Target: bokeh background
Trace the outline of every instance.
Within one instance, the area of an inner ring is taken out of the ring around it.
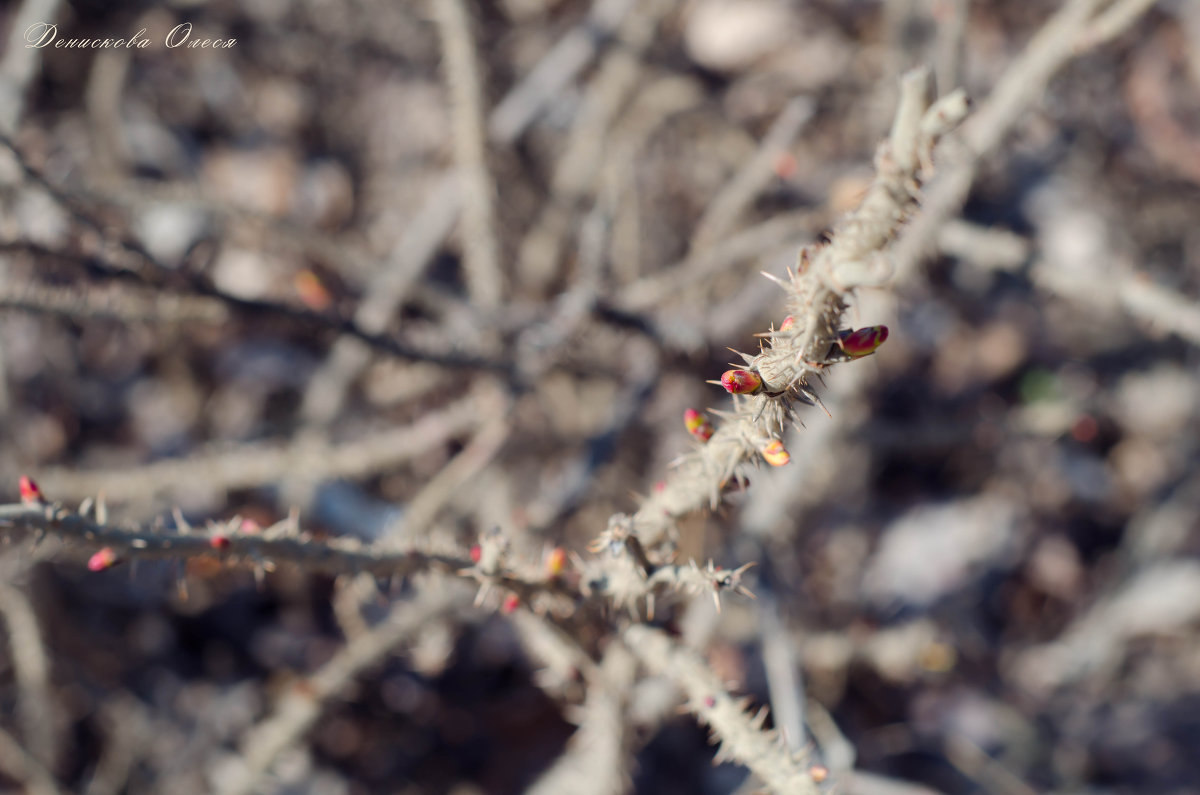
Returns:
[[[509,0],[470,4],[466,43],[481,67],[475,134],[488,142],[473,181],[455,181],[456,139],[473,121],[448,88],[444,31],[427,2],[272,0],[108,4],[14,0],[0,7],[0,128],[32,172],[0,150],[0,484],[31,474],[54,501],[103,496],[114,521],[249,520],[266,527],[296,507],[307,529],[369,540],[433,532],[465,544],[495,525],[532,561],[554,545],[582,554],[613,512],[630,510],[689,445],[682,410],[722,406],[723,391],[705,382],[781,315],[780,292],[757,272],[780,273],[862,196],[907,67],[930,64],[942,92],[959,85],[982,102],[1061,3],[1045,1]],[[708,599],[661,604],[655,621],[684,630],[730,687],[765,705],[778,700],[766,662],[780,653],[804,687],[792,696],[844,793],[1186,793],[1200,790],[1200,356],[1200,3],[1166,0],[1062,68],[981,162],[964,208],[930,233],[923,256],[900,264],[893,284],[858,296],[851,324],[887,323],[891,337],[875,356],[831,369],[785,469],[760,473],[731,504],[681,524],[682,554],[731,567],[755,560],[757,602],[732,597],[719,617]],[[329,660],[356,626],[411,591],[396,583],[377,592],[285,567],[261,576],[206,563],[142,562],[90,573],[70,550],[17,544],[3,550],[0,725],[70,793],[216,792],[245,735],[293,681]],[[583,685],[547,681],[510,621],[491,604],[430,625],[326,705],[320,722],[259,784],[270,793],[521,793],[567,745]],[[705,732],[644,681],[628,702],[630,792],[722,794],[753,789],[741,767],[713,764]],[[123,37],[145,27],[146,49],[25,49],[19,42],[29,21],[57,23],[59,39]],[[16,658],[28,647],[27,619],[41,628],[47,678],[32,704]],[[166,32],[186,21],[194,39],[237,39],[228,49],[165,48]],[[3,745],[0,781],[20,787],[22,751]],[[350,340],[345,321],[389,344]]]

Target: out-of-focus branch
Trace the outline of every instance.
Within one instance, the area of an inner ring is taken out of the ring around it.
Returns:
[[[102,288],[78,287],[65,287],[28,282],[21,284],[10,282],[0,283],[0,309],[14,309],[81,319],[112,319],[127,323],[151,322],[161,324],[204,323],[219,323],[228,318],[228,312],[220,302],[204,297],[155,293],[111,285]]]
[[[200,484],[206,488],[224,490],[255,487],[275,483],[291,471],[302,471],[308,476],[322,479],[362,477],[414,459],[444,445],[447,441],[477,426],[485,406],[497,396],[487,389],[420,417],[414,424],[371,433],[363,438],[335,443],[322,439],[252,443],[203,452],[181,459],[160,461],[120,470],[88,471],[69,469],[46,469],[38,476],[52,496],[63,499],[81,499],[101,493],[114,500],[143,498]]]
[[[37,71],[42,52],[40,48],[27,47],[24,38],[26,31],[37,23],[51,23],[57,16],[60,0],[25,0],[10,22],[7,41],[4,48],[5,55],[0,62],[0,134],[7,135],[14,133],[25,107],[25,93]]]
[[[630,783],[629,726],[625,713],[627,695],[632,687],[636,670],[636,660],[623,643],[615,642],[609,645],[599,667],[589,675],[587,700],[582,707],[580,725],[564,754],[526,791],[526,795],[559,795],[566,792],[575,795],[618,795],[628,791]]]
[[[979,160],[993,151],[1010,132],[1022,114],[1043,95],[1045,87],[1056,72],[1088,46],[1089,31],[1094,37],[1097,23],[1102,23],[1103,35],[1110,38],[1134,23],[1151,4],[1144,1],[1117,3],[1104,14],[1098,14],[1106,0],[1070,0],[1032,38],[1022,53],[1005,71],[991,92],[963,126],[958,137],[960,146],[945,158],[936,184],[932,186],[922,201],[922,211],[904,231],[891,252],[898,283],[913,278],[917,263],[933,246],[941,226],[960,210],[974,181]]]
[[[288,520],[260,531],[243,528],[240,522],[208,526],[203,532],[184,527],[172,530],[125,527],[90,519],[83,515],[53,505],[37,506],[11,504],[0,506],[0,526],[8,537],[32,537],[36,540],[57,539],[65,553],[84,555],[106,548],[112,550],[116,561],[132,559],[206,558],[218,559],[233,565],[247,565],[270,570],[281,564],[293,564],[310,573],[340,574],[366,572],[380,576],[407,576],[423,570],[456,571],[471,567],[471,560],[455,551],[438,552],[415,549],[397,549],[365,544],[354,539],[342,538],[319,540],[300,530],[295,520]]]
[[[9,653],[18,687],[17,714],[29,753],[42,766],[53,768],[56,756],[56,745],[52,711],[54,702],[49,685],[49,662],[36,614],[28,599],[16,589],[5,583],[0,583],[0,612],[7,626],[9,638]]]
[[[687,710],[711,728],[715,739],[721,742],[716,761],[730,760],[743,764],[777,795],[816,795],[820,790],[808,771],[808,756],[803,753],[793,754],[780,742],[776,732],[762,730],[767,715],[765,707],[753,716],[747,713],[747,700],[736,700],[726,692],[717,676],[697,654],[674,642],[663,632],[644,625],[632,625],[625,630],[624,637],[629,647],[644,665],[653,673],[671,678],[685,691]]]
[[[0,730],[0,768],[8,775],[25,785],[28,795],[60,795],[61,791],[55,780],[44,767],[37,762],[8,731]]]
[[[765,135],[756,152],[707,206],[692,235],[691,250],[693,254],[709,247],[728,234],[745,208],[750,205],[762,188],[774,175],[779,158],[792,144],[798,133],[815,113],[815,102],[808,98],[794,98],[786,105]]]
[[[475,305],[482,307],[495,307],[503,297],[494,207],[495,187],[486,163],[486,142],[480,69],[470,30],[470,19],[463,0],[433,0],[433,11],[443,48],[443,70],[449,87],[454,151],[461,188],[464,268],[468,290]]]
[[[233,311],[245,316],[272,317],[302,325],[308,328],[334,332],[358,339],[372,348],[399,358],[432,362],[447,367],[507,372],[512,369],[508,361],[445,352],[421,350],[398,341],[387,335],[366,330],[353,320],[273,301],[237,296],[219,288],[201,275],[169,267],[138,242],[127,236],[116,235],[110,228],[81,206],[77,199],[54,185],[24,159],[20,150],[10,138],[0,134],[0,144],[14,155],[27,180],[41,188],[79,224],[100,236],[103,254],[93,262],[103,265],[105,276],[135,279],[147,285],[164,289],[181,289],[196,295],[220,300]]]
[[[258,780],[268,771],[280,754],[300,740],[318,719],[326,703],[365,670],[377,664],[397,646],[411,637],[430,622],[440,619],[469,598],[469,594],[452,582],[441,580],[423,586],[414,600],[397,603],[380,623],[349,643],[327,663],[314,673],[290,687],[276,705],[270,717],[253,727],[242,740],[242,757],[218,777],[215,791],[223,795],[243,795],[255,791]]]

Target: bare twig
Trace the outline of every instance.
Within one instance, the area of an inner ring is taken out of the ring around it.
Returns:
[[[58,539],[65,553],[81,556],[106,548],[111,549],[118,560],[139,559],[207,558],[221,560],[231,565],[246,565],[260,569],[273,568],[280,564],[291,564],[313,573],[340,574],[366,572],[381,576],[405,576],[430,569],[452,572],[470,568],[472,562],[463,554],[368,545],[349,538],[318,540],[288,520],[259,532],[244,531],[240,521],[211,525],[202,532],[192,532],[184,526],[175,530],[121,526],[93,520],[59,506],[0,505],[0,527],[5,527],[8,536]]]
[[[638,78],[642,71],[641,54],[649,45],[660,20],[672,8],[673,0],[654,0],[640,4],[622,23],[619,33],[625,45],[605,57],[589,87],[566,144],[565,150],[555,166],[551,195],[538,219],[522,243],[518,268],[520,279],[538,290],[544,289],[555,277],[563,245],[578,207],[595,189],[602,170],[606,133],[620,109],[636,88]]]
[[[792,144],[796,136],[815,112],[815,101],[802,96],[788,102],[765,135],[756,152],[712,200],[695,226],[691,243],[692,254],[710,247],[717,241],[726,236],[746,207],[750,205],[766,183],[775,175],[779,158]]]
[[[470,20],[463,0],[434,0],[433,9],[443,48],[443,66],[451,97],[453,139],[455,158],[461,182],[464,263],[467,285],[473,303],[481,307],[494,307],[501,301],[503,286],[499,262],[494,205],[495,187],[486,163],[483,98],[479,66],[470,30]]]
[[[981,103],[960,132],[961,149],[945,159],[937,184],[931,187],[922,202],[922,211],[901,235],[892,252],[898,282],[912,278],[919,259],[932,247],[939,228],[960,209],[974,180],[979,159],[993,151],[1009,133],[1020,116],[1044,94],[1044,87],[1058,70],[1078,54],[1086,32],[1096,20],[1096,13],[1105,0],[1069,0],[1035,35],[1018,58],[1007,68],[987,99]],[[1118,20],[1125,26],[1131,25],[1138,18],[1137,14],[1123,13],[1110,19],[1105,35],[1116,35],[1119,31],[1111,22]],[[1143,12],[1149,4],[1123,3],[1129,11]]]
[[[20,151],[10,138],[0,135],[0,144],[14,154],[26,178],[43,189],[80,224],[98,234],[103,242],[104,256],[98,262],[104,265],[108,275],[134,278],[148,285],[162,288],[183,287],[196,294],[220,300],[231,309],[244,315],[259,316],[265,315],[300,323],[307,327],[332,331],[356,338],[373,348],[397,357],[434,362],[449,367],[507,372],[510,368],[509,362],[416,349],[383,334],[367,331],[351,320],[267,300],[244,298],[220,289],[201,276],[169,268],[142,245],[131,238],[117,234],[80,205],[76,198],[53,185],[23,158]]]
[[[439,411],[425,414],[412,425],[373,432],[359,439],[336,443],[299,437],[289,441],[255,443],[215,449],[176,460],[165,460],[121,470],[85,471],[70,469],[46,469],[39,475],[49,493],[64,499],[82,499],[102,492],[114,500],[144,498],[201,484],[210,489],[233,489],[259,486],[276,482],[290,472],[302,471],[310,477],[321,479],[362,477],[419,457],[477,425],[491,398],[491,390],[467,396]]]
[[[26,785],[29,795],[60,795],[61,791],[55,780],[45,768],[41,765],[6,731],[0,728],[0,768],[9,776]]]
[[[491,414],[483,423],[475,436],[437,475],[433,477],[407,505],[403,516],[398,523],[409,530],[424,528],[431,523],[438,511],[457,494],[469,480],[475,477],[495,458],[513,430],[513,424],[510,416],[511,400],[501,400],[486,410]]]
[[[19,284],[11,282],[0,283],[0,309],[6,308],[82,319],[91,318],[113,319],[128,323],[178,324],[183,323],[219,323],[229,318],[225,306],[213,299],[193,296],[165,294],[113,284],[96,289],[84,287],[63,287],[27,282]]]
[[[18,688],[17,714],[25,741],[30,754],[40,765],[52,769],[55,763],[57,747],[52,710],[55,702],[49,686],[49,666],[45,646],[33,607],[22,593],[5,583],[0,583],[0,610],[8,629],[10,655]]]
[[[599,40],[615,31],[627,13],[637,5],[636,0],[595,0],[586,21],[574,28],[559,40],[538,63],[498,104],[489,119],[488,128],[490,137],[499,143],[506,144],[515,141],[547,104],[579,75],[596,54]]]
[[[23,113],[25,102],[25,92],[36,73],[41,58],[42,48],[27,47],[24,38],[27,30],[38,23],[52,23],[57,16],[60,0],[25,0],[11,20],[3,58],[0,62],[0,134],[7,136],[13,134]]]
[[[415,600],[397,603],[380,623],[349,643],[323,667],[289,689],[275,706],[271,716],[251,729],[241,742],[242,754],[238,764],[226,770],[217,782],[216,791],[222,795],[245,795],[255,790],[259,778],[268,771],[280,754],[303,737],[319,717],[326,703],[368,668],[378,664],[384,657],[430,622],[441,618],[468,599],[465,591],[446,581],[436,581],[422,588]]]

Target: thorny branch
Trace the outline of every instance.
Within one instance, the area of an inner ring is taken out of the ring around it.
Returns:
[[[715,508],[726,488],[743,478],[749,465],[761,457],[773,462],[787,459],[780,438],[786,426],[797,423],[796,407],[818,401],[809,384],[830,364],[858,355],[846,352],[843,315],[856,287],[880,285],[890,270],[882,251],[917,207],[920,184],[929,171],[933,145],[965,117],[968,103],[960,91],[929,104],[927,70],[915,70],[904,77],[899,108],[890,136],[876,154],[877,177],[860,206],[836,228],[829,242],[803,248],[796,269],[786,281],[777,280],[787,295],[788,320],[764,334],[765,345],[757,355],[741,354],[741,369],[728,371],[722,383],[734,395],[732,412],[712,412],[725,420],[697,449],[682,458],[659,490],[649,496],[633,516],[614,515],[599,543],[605,545],[635,536],[648,554],[661,560],[670,558],[670,539],[675,519],[708,505]]]

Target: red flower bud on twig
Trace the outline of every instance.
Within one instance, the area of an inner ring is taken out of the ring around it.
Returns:
[[[482,555],[482,547],[478,544],[470,546],[469,554],[471,561],[476,564],[480,562]]]
[[[114,566],[121,562],[116,552],[111,547],[104,547],[93,554],[89,559],[87,566],[90,571],[97,572],[105,570]]]
[[[721,384],[727,391],[733,394],[749,394],[755,392],[761,388],[762,384],[761,378],[754,372],[746,370],[728,370],[721,376]]]
[[[231,541],[229,537],[224,535],[215,535],[210,538],[209,544],[212,548],[218,551],[227,551],[231,546]]]
[[[889,333],[887,326],[877,325],[854,330],[847,330],[839,332],[837,343],[844,353],[853,358],[857,358],[871,354],[887,340]]]
[[[501,608],[502,613],[507,615],[512,613],[516,610],[520,603],[520,598],[515,594],[511,593],[506,596],[503,602]]]
[[[21,500],[23,504],[39,504],[45,501],[41,491],[36,482],[27,476],[23,475],[19,479],[19,492]]]

